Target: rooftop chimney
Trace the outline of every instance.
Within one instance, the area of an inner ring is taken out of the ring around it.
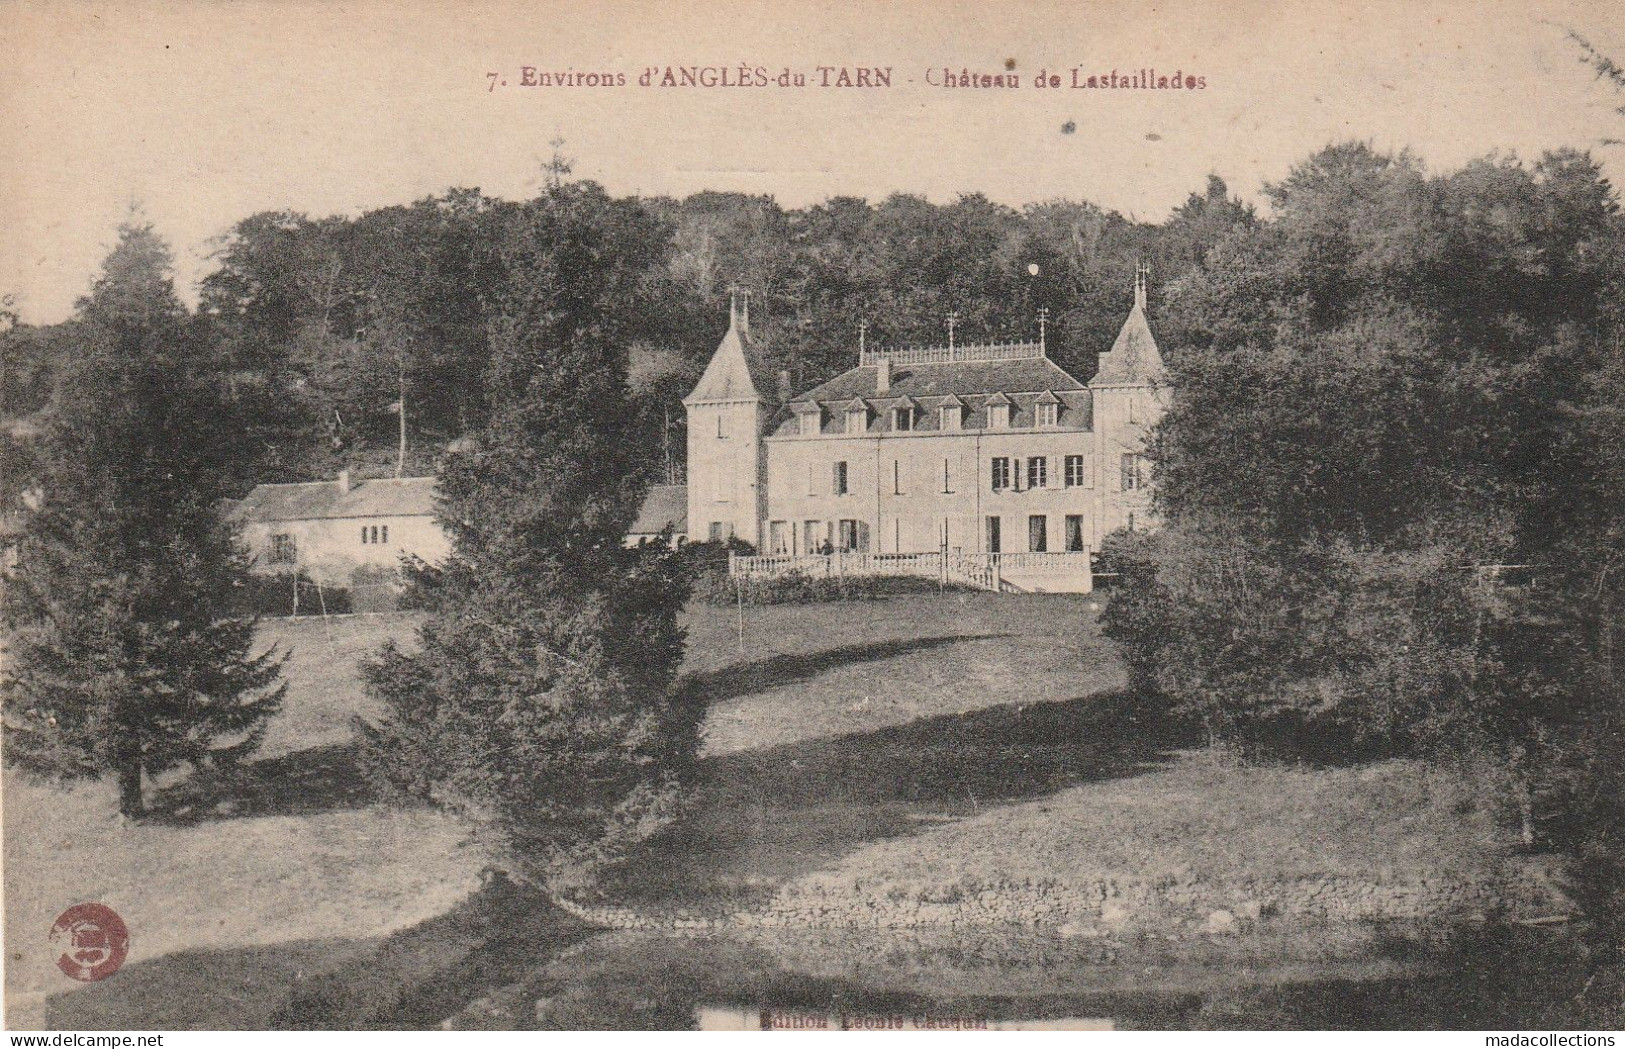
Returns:
[[[889,357],[881,356],[876,361],[877,372],[876,381],[876,387],[877,393],[883,394],[889,391],[891,376],[891,362]]]
[[[348,468],[339,470],[337,481],[338,490],[340,494],[346,494],[350,492],[351,488],[351,477]]]

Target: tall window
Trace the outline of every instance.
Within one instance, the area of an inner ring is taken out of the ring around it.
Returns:
[[[817,464],[810,459],[807,465],[807,492],[808,496],[816,494],[816,480]]]
[[[1001,519],[997,516],[987,516],[986,521],[986,548],[988,553],[1001,553]]]
[[[1001,456],[992,458],[991,469],[991,488],[995,491],[1002,491],[1011,487],[1011,477],[1010,458]]]
[[[297,559],[297,546],[294,537],[289,534],[275,534],[270,537],[269,562],[277,564],[293,564]]]
[[[1053,403],[1037,403],[1036,408],[1036,424],[1041,427],[1052,427],[1057,425],[1058,406]]]
[[[893,480],[894,494],[898,495],[902,494],[901,483],[901,475],[900,460],[894,458],[893,467]]]
[[[1122,453],[1121,458],[1121,491],[1129,491],[1138,489],[1144,486],[1143,456],[1135,453]]]
[[[992,404],[987,406],[987,426],[991,429],[1007,429],[1009,425],[1009,406],[1001,404]]]
[[[1045,515],[1030,515],[1029,520],[1029,552],[1047,552],[1047,519]]]
[[[840,549],[844,551],[856,551],[861,549],[860,540],[859,522],[851,519],[844,519],[839,522],[839,531]]]
[[[1043,488],[1047,487],[1047,457],[1039,456],[1027,458],[1027,488],[1032,489]]]
[[[770,553],[780,555],[789,553],[789,539],[786,522],[782,521],[771,521],[769,525],[769,539]]]
[[[952,404],[942,406],[940,410],[940,429],[947,431],[961,429],[962,417],[962,410],[959,405]]]
[[[716,437],[719,439],[726,439],[727,437],[725,426],[724,416],[719,412],[716,421]]]
[[[387,545],[389,542],[389,529],[387,525],[381,527],[381,542]]]
[[[951,463],[950,459],[945,457],[942,462],[942,493],[947,494],[953,492],[952,481]]]
[[[1084,548],[1083,515],[1065,515],[1065,549],[1069,552],[1083,552]]]
[[[1085,463],[1085,457],[1081,455],[1067,455],[1064,462],[1065,482],[1065,487],[1082,487],[1086,486]]]
[[[893,427],[896,432],[912,431],[913,416],[914,412],[912,407],[900,407],[893,410]]]
[[[848,494],[848,465],[846,461],[838,461],[833,464],[832,491],[834,495],[843,495]]]
[[[731,538],[734,534],[733,522],[727,521],[725,522],[710,522],[708,530],[708,536],[711,541],[718,542]]]
[[[803,553],[808,554],[822,553],[825,540],[820,520],[805,520],[803,524]]]

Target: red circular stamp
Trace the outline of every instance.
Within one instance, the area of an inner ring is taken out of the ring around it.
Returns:
[[[70,907],[55,921],[50,933],[51,943],[63,943],[64,950],[57,962],[59,968],[69,977],[83,981],[98,981],[106,978],[118,970],[128,956],[129,940],[127,928],[118,914],[107,905],[96,903],[85,903]]]

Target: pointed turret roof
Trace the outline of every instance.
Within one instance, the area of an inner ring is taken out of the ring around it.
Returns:
[[[1098,370],[1090,385],[1150,385],[1164,378],[1163,362],[1145,314],[1147,268],[1141,267],[1136,274],[1134,305],[1110,351],[1100,356]]]
[[[762,391],[774,388],[749,336],[748,313],[742,315],[735,300],[730,303],[730,324],[694,390],[684,400],[684,404],[726,401],[764,400]]]

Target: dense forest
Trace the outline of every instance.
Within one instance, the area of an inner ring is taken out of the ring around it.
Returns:
[[[853,365],[860,323],[873,344],[941,343],[952,311],[962,339],[1033,337],[1040,309],[1048,308],[1051,354],[1085,380],[1122,321],[1137,260],[1153,266],[1153,309],[1233,230],[1250,226],[1255,217],[1215,176],[1160,224],[1139,223],[1086,203],[1058,200],[1013,209],[972,194],[943,205],[900,193],[877,203],[846,197],[788,210],[766,196],[705,192],[686,198],[614,199],[592,183],[568,183],[596,213],[594,252],[605,252],[616,275],[615,327],[630,356],[630,405],[582,404],[582,412],[630,411],[641,462],[653,479],[680,478],[684,432],[680,399],[697,379],[726,324],[729,289],[750,291],[753,331],[772,365],[802,389]],[[224,237],[192,320],[244,431],[236,485],[331,477],[341,465],[393,470],[404,405],[409,474],[431,470],[445,444],[480,428],[489,412],[482,391],[497,303],[503,301],[537,203],[494,199],[475,189],[454,189],[434,197],[342,218],[275,212],[246,217]],[[43,410],[74,351],[73,322],[32,328],[7,315],[0,344],[0,413],[13,421]],[[567,166],[555,160],[548,179],[566,181]]]

